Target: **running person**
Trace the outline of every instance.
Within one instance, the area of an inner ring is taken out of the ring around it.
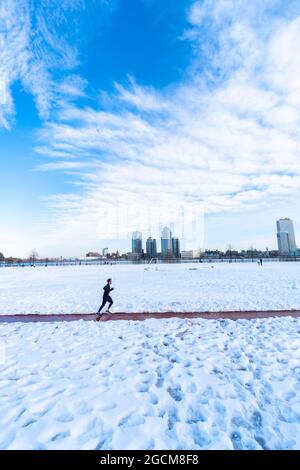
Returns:
[[[107,278],[107,284],[105,285],[103,289],[104,291],[103,296],[103,300],[101,305],[97,313],[97,321],[99,321],[102,315],[101,312],[102,309],[108,301],[109,304],[108,309],[107,308],[106,313],[110,313],[110,309],[113,303],[113,301],[110,295],[109,295],[112,290],[114,290],[114,288],[111,288],[112,280],[110,277],[108,280]]]

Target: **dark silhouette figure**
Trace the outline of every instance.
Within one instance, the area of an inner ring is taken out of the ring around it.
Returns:
[[[110,313],[110,309],[113,303],[113,301],[109,293],[115,289],[111,288],[112,280],[110,277],[108,280],[107,278],[107,284],[105,285],[103,289],[104,291],[103,296],[103,300],[101,305],[99,309],[97,315],[98,313],[97,321],[99,321],[101,317],[102,316],[101,311],[104,307],[107,302],[109,303],[108,310],[107,308],[106,313]]]

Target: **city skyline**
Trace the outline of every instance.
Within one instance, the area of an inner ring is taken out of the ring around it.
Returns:
[[[165,226],[161,230],[160,237],[160,251],[158,250],[157,239],[156,237],[149,236],[149,231],[147,231],[146,243],[143,244],[144,237],[142,230],[136,230],[132,233],[131,240],[131,252],[127,249],[123,250],[118,246],[113,249],[105,247],[100,250],[102,255],[97,251],[89,251],[87,256],[104,257],[112,253],[135,254],[140,257],[144,256],[152,258],[156,258],[159,255],[166,259],[170,255],[174,254],[175,258],[179,258],[181,253],[186,253],[217,252],[224,253],[230,251],[242,253],[247,251],[274,252],[278,251],[280,255],[297,256],[300,250],[297,244],[293,220],[287,217],[276,220],[276,230],[277,248],[267,247],[263,249],[253,245],[247,247],[238,248],[229,243],[225,249],[218,247],[209,248],[204,246],[196,248],[194,247],[188,249],[181,249],[184,239],[178,237],[174,237],[172,232],[169,227]],[[6,258],[12,257],[25,259],[30,257],[34,251],[38,256],[35,248],[26,256],[20,257],[16,255],[6,255]],[[44,254],[41,258],[48,258],[49,256]],[[58,257],[69,257],[66,255],[61,255]],[[78,255],[74,257],[82,256],[82,252]],[[3,258],[3,254],[0,250],[0,254]],[[174,224],[170,224],[174,229]],[[57,256],[52,257],[57,259]]]
[[[60,2],[56,0],[37,0],[33,9],[31,0],[7,0],[0,12],[0,141],[1,185],[0,251],[7,255],[26,256],[34,248],[44,256],[74,256],[100,245],[127,251],[132,232],[138,225],[145,236],[154,223],[180,223],[183,209],[203,222],[203,228],[193,238],[185,234],[186,249],[201,246],[224,249],[230,244],[237,249],[251,247],[276,249],[272,223],[284,216],[293,218],[296,234],[300,228],[299,196],[300,192],[299,148],[300,144],[299,80],[300,3],[296,0],[235,1],[191,0],[174,1],[142,0],[121,0]]]
[[[150,258],[156,257],[158,254],[165,258],[170,254],[176,255],[174,257],[179,257],[182,250],[180,248],[180,244],[183,240],[173,236],[174,234],[168,226],[164,226],[161,232],[160,243],[161,241],[161,251],[158,253],[157,246],[157,239],[150,236],[147,238],[144,251],[143,244],[143,235],[141,231],[137,230],[132,233],[132,253],[137,254],[140,256],[145,255]],[[276,220],[276,233],[278,249],[279,254],[283,255],[294,256],[298,256],[298,249],[294,227],[293,220],[287,217]],[[236,250],[229,244],[226,251],[247,251],[246,249],[240,250]],[[194,249],[185,251],[198,252],[205,251],[204,247],[198,250],[194,248]],[[248,247],[248,251],[255,250],[256,250],[256,247],[252,246]],[[277,251],[275,250],[271,250],[267,246],[264,251]],[[217,247],[214,251],[219,250]]]
[[[174,237],[172,232],[166,225],[161,232],[160,243],[161,249],[159,254],[157,247],[157,239],[151,237],[151,236],[147,238],[144,251],[143,246],[143,239],[142,232],[138,231],[134,231],[132,234],[132,254],[141,257],[144,255],[150,259],[155,258],[160,254],[164,258],[172,257],[179,258],[180,256],[180,241],[178,237]]]

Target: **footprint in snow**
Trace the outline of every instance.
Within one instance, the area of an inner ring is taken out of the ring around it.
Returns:
[[[168,429],[171,430],[172,430],[175,424],[175,423],[179,421],[177,414],[177,412],[176,408],[173,408],[168,411]]]
[[[158,401],[158,397],[153,393],[150,393],[149,396],[150,396],[150,400],[152,405],[157,405],[159,400]]]
[[[186,422],[189,424],[194,424],[200,422],[205,422],[206,420],[206,419],[203,413],[198,409],[190,407],[188,410],[187,414],[187,418]]]
[[[173,387],[168,387],[167,391],[174,400],[179,402],[180,401],[182,400],[183,396],[182,390],[180,385],[176,385]]]
[[[238,432],[233,432],[231,435],[231,439],[233,446],[235,450],[242,450],[243,448],[241,437],[241,434]]]
[[[53,442],[64,439],[64,438],[69,437],[70,433],[68,432],[62,432],[60,433],[59,433],[55,435],[51,438],[52,443]]]
[[[260,412],[258,411],[254,411],[253,415],[252,415],[251,419],[253,426],[257,429],[261,429],[262,427],[262,416]]]
[[[112,402],[108,403],[104,403],[100,404],[97,408],[101,411],[109,411],[116,408],[117,407],[116,403]]]
[[[143,383],[139,385],[137,389],[138,392],[144,393],[149,391],[149,387],[148,383]]]

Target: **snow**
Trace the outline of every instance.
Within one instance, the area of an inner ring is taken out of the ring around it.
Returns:
[[[11,268],[0,268],[0,314],[33,313],[81,313],[95,312],[100,305],[105,282],[108,277],[112,277],[115,289],[113,293],[114,304],[113,310],[117,312],[203,311],[258,310],[277,310],[300,309],[300,263],[267,262],[262,268],[255,263],[239,263],[192,264],[158,265],[66,266]]]
[[[3,353],[0,362],[0,449],[231,449],[300,449],[300,320],[287,317],[262,320],[221,321],[194,319],[149,320],[142,322],[88,322],[26,323],[0,324],[0,343]]]

